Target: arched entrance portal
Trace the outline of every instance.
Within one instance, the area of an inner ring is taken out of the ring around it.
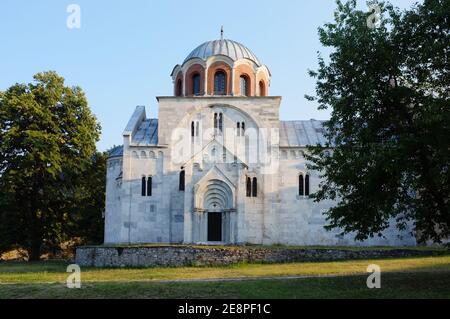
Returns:
[[[229,243],[233,241],[233,236],[234,214],[234,194],[231,188],[226,182],[217,179],[213,179],[204,184],[203,187],[199,188],[196,193],[196,202],[197,210],[200,214],[197,220],[197,242],[220,243]]]

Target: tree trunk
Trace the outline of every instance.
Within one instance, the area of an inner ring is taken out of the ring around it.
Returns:
[[[31,246],[28,251],[29,253],[29,261],[38,261],[40,260],[41,250],[41,239],[39,238],[32,238],[32,241]]]
[[[29,261],[36,261],[40,260],[42,241],[42,226],[41,219],[38,213],[39,202],[37,197],[41,189],[42,181],[42,169],[37,169],[33,179],[34,180],[33,185],[30,202],[30,246],[28,250],[29,254]]]

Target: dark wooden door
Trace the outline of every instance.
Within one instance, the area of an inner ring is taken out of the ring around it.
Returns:
[[[213,242],[218,242],[222,241],[222,214],[220,213],[208,213],[208,241]]]

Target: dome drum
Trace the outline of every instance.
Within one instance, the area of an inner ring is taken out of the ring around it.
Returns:
[[[220,96],[224,95],[233,96],[267,96],[270,82],[270,73],[266,66],[262,64],[253,52],[243,45],[235,41],[220,39],[222,40],[209,41],[202,44],[192,51],[186,58],[181,66],[177,65],[172,72],[172,76],[174,83],[174,94],[179,97],[202,96],[206,95],[211,96]]]

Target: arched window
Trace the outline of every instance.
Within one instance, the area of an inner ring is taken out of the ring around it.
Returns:
[[[257,188],[258,190],[257,183],[257,179],[258,178],[254,177],[252,183],[252,197],[257,197]]]
[[[266,96],[266,89],[265,85],[263,81],[260,81],[259,84],[259,90],[260,96]]]
[[[299,176],[299,195],[302,196],[309,196],[310,194],[310,178],[309,174],[307,174],[303,175],[302,172]]]
[[[142,196],[146,196],[146,177],[144,176],[142,177],[141,186],[141,194]]]
[[[251,197],[252,193],[252,187],[251,178],[249,177],[247,177],[246,184],[246,195],[247,197]]]
[[[223,130],[223,114],[221,113],[214,113],[214,129],[220,131],[218,132],[222,132]]]
[[[227,80],[225,72],[221,71],[219,71],[215,73],[214,80],[214,95],[226,95],[226,84]]]
[[[152,178],[150,175],[147,179],[147,196],[152,196]]]
[[[305,177],[305,196],[309,196],[310,194],[310,176],[307,174]]]
[[[304,196],[304,179],[303,174],[300,174],[299,177],[299,196]]]
[[[223,132],[223,113],[219,113],[219,131],[222,132]]]
[[[193,87],[193,91],[192,94],[195,95],[200,95],[200,78],[201,80],[200,74],[196,73],[198,74],[194,74],[192,78]]]
[[[245,122],[237,122],[237,136],[244,136],[245,134]]]
[[[186,171],[182,170],[179,175],[179,191],[185,191],[185,172]]]
[[[182,81],[183,80],[179,79],[176,84],[176,91],[175,93],[177,97],[182,96]]]
[[[246,96],[250,95],[249,94],[249,85],[248,77],[245,75],[241,75],[240,78],[240,85],[241,95]]]

